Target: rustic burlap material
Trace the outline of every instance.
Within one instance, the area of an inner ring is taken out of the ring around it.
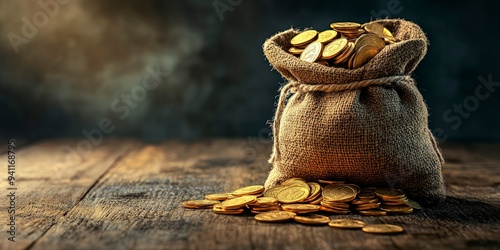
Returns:
[[[275,69],[288,81],[282,88],[273,126],[274,142],[273,152],[270,161],[274,165],[265,184],[266,188],[274,186],[291,177],[301,177],[309,181],[321,179],[343,180],[365,186],[400,188],[410,197],[424,204],[435,204],[445,199],[445,190],[440,166],[444,162],[435,140],[428,127],[428,115],[427,108],[422,97],[410,75],[426,53],[428,41],[423,31],[414,23],[403,20],[376,20],[391,31],[400,42],[387,46],[366,64],[360,68],[351,70],[305,62],[287,52],[290,46],[288,41],[300,31],[291,29],[275,35],[266,41],[263,47],[266,57]]]

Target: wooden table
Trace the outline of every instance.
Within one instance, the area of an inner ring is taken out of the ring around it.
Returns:
[[[270,168],[267,162],[271,145],[269,141],[253,139],[239,140],[217,140],[190,142],[168,142],[156,145],[150,145],[130,140],[105,139],[101,145],[95,146],[80,156],[74,151],[81,140],[44,141],[18,148],[16,155],[16,230],[15,243],[8,240],[8,187],[6,166],[2,173],[0,211],[1,232],[0,249],[310,249],[439,249],[443,248],[460,249],[500,248],[500,144],[446,144],[442,146],[447,163],[443,168],[448,194],[446,202],[438,207],[425,209],[411,215],[379,217],[362,217],[358,215],[336,215],[331,217],[360,219],[368,223],[391,223],[403,226],[407,233],[396,235],[374,235],[355,230],[340,230],[327,227],[313,227],[293,223],[281,224],[260,224],[250,216],[229,216],[213,214],[210,210],[188,210],[180,206],[183,200],[202,198],[203,194],[227,191],[246,185],[263,183]],[[7,163],[5,152],[0,158]]]

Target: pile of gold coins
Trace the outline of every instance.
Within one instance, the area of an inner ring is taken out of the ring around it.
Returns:
[[[377,224],[367,225],[363,222],[358,220],[348,220],[344,219],[332,220],[324,214],[340,214],[344,215],[354,213],[366,216],[377,216],[411,214],[414,209],[422,209],[419,204],[407,198],[403,191],[398,189],[380,188],[361,188],[355,184],[351,184],[340,181],[318,180],[318,182],[307,182],[300,178],[292,178],[287,180],[280,185],[267,190],[261,185],[254,185],[240,188],[228,193],[206,194],[205,199],[186,201],[181,204],[186,208],[197,209],[211,209],[215,213],[219,214],[236,215],[248,212],[255,215],[255,220],[262,222],[283,222],[293,220],[299,223],[317,225],[328,225],[335,228],[361,228],[364,232],[375,233],[398,233],[403,231],[402,227],[386,224]]]
[[[315,62],[327,66],[342,67],[350,69],[355,69],[361,67],[382,50],[386,44],[392,44],[398,42],[389,30],[379,23],[369,23],[362,25],[358,23],[350,22],[337,22],[330,25],[332,29],[321,32],[314,30],[306,30],[293,37],[290,43],[293,46],[288,50],[291,54],[299,56],[301,60],[309,62]]]

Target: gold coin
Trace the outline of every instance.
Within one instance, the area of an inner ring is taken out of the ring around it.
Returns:
[[[251,195],[260,193],[264,191],[264,186],[262,185],[251,185],[253,186],[248,186],[237,189],[232,192],[232,194],[236,196]]]
[[[273,205],[273,206],[257,207],[252,207],[251,209],[254,211],[272,211],[281,210],[281,207],[278,205]]]
[[[393,206],[400,205],[407,205],[407,200],[405,199],[401,199],[399,200],[384,200],[381,202],[385,205]]]
[[[374,34],[380,37],[380,38],[384,38],[389,40],[392,41],[396,41],[391,32],[386,28],[382,25],[378,23],[369,23],[364,25],[363,26],[363,27],[366,31]]]
[[[302,216],[295,216],[293,219],[297,222],[305,224],[318,225],[326,224],[330,222],[330,218],[326,216],[314,214],[310,215]]]
[[[372,34],[366,34],[362,35],[356,40],[355,45],[355,50],[358,51],[362,46],[367,45],[371,45],[376,47],[380,50],[379,51],[383,49],[385,47],[385,43],[384,40],[377,36]]]
[[[282,183],[283,186],[298,186],[306,188],[306,189],[310,190],[310,187],[304,180],[300,179],[296,178],[298,179],[290,179]]]
[[[356,199],[351,202],[351,204],[356,205],[366,204],[373,203],[377,203],[378,201],[378,199],[376,198],[372,199]]]
[[[348,62],[348,69],[354,69],[353,64],[354,59],[357,53],[355,50],[354,53],[350,58]]]
[[[360,193],[361,189],[358,185],[354,184],[345,184],[351,187],[355,190],[357,194]],[[350,42],[349,41],[349,45],[355,46],[354,45],[354,43]]]
[[[220,214],[233,215],[240,214],[244,213],[244,209],[240,208],[241,209],[224,209],[222,206],[218,205],[214,205],[212,211],[215,213]]]
[[[345,203],[335,202],[330,202],[323,200],[320,204],[328,207],[337,208],[347,209],[349,208],[349,204]]]
[[[375,189],[375,194],[382,198],[401,198],[405,197],[405,195],[403,191],[399,189],[380,188],[376,188],[378,189]]]
[[[413,212],[413,208],[405,205],[403,206],[399,205],[401,206],[381,206],[380,209],[387,212],[391,214],[410,214]]]
[[[321,194],[321,187],[318,183],[314,182],[309,182],[307,183],[310,189],[310,193],[309,197],[303,202],[308,202],[317,199]]]
[[[205,195],[205,199],[210,200],[222,201],[228,199],[228,195],[230,195],[227,193],[217,193],[213,194],[209,194]]]
[[[184,201],[182,204],[183,207],[188,208],[194,209],[199,208],[211,208],[213,205],[221,203],[219,201],[209,200],[187,200],[189,201]]]
[[[253,218],[256,220],[262,222],[279,222],[288,221],[294,218],[296,214],[292,212],[282,211],[268,211],[270,212],[266,212],[258,214]]]
[[[395,41],[393,41],[387,38],[383,38],[384,42],[388,43],[389,44],[393,44],[397,42]]]
[[[311,196],[314,196],[320,193],[321,191],[321,187],[318,183],[314,182],[309,182],[307,183],[310,187]]]
[[[370,45],[364,45],[357,51],[354,57],[353,62],[353,68],[358,68],[364,65],[365,64],[376,55],[379,51],[379,50],[376,46]]]
[[[276,198],[276,194],[285,188],[287,188],[284,186],[276,186],[274,187],[264,191],[263,196],[266,197],[271,197]]]
[[[325,60],[333,58],[343,52],[346,47],[348,42],[347,39],[343,38],[339,38],[334,40],[325,46],[325,47],[322,54],[322,59],[326,59]]]
[[[415,201],[409,199],[406,204],[414,209],[421,210],[422,208],[420,204]]]
[[[284,211],[288,211],[293,212],[298,214],[305,213],[317,212],[318,211],[320,206],[316,205],[308,204],[285,204],[281,206]]]
[[[233,199],[239,197],[234,195],[232,195],[234,194],[229,193],[227,199]]]
[[[286,183],[293,181],[299,181],[306,182],[303,178],[293,177],[294,178],[290,178],[286,180],[282,183],[282,185],[286,185]]]
[[[362,34],[366,32],[365,31],[364,29],[352,29],[350,30],[338,30],[341,34],[347,37],[349,37],[353,38],[357,37]]]
[[[384,211],[378,210],[365,210],[363,211],[358,211],[359,214],[367,216],[384,216],[388,214]]]
[[[224,201],[221,203],[221,207],[225,209],[238,208],[240,208],[246,205],[256,202],[257,198],[257,196],[251,195],[246,195],[248,196],[243,196],[228,200]]]
[[[320,206],[320,210],[323,211],[332,213],[341,214],[345,215],[350,213],[350,211],[348,210],[343,210],[335,209],[324,206]]]
[[[344,184],[345,182],[346,181],[341,181],[325,180],[318,180],[318,183],[327,185],[332,184]]]
[[[320,204],[320,203],[323,199],[323,198],[322,196],[318,196],[318,198],[316,198],[316,199],[309,202],[309,204],[311,204],[315,205]]]
[[[404,231],[405,230],[401,227],[396,225],[386,224],[368,224],[370,225],[365,225],[362,229],[363,232],[372,233],[388,234],[391,233],[400,233]]]
[[[324,198],[329,201],[344,202],[353,200],[356,196],[356,192],[352,187],[345,185],[329,185],[324,188],[322,193]]]
[[[350,42],[348,42],[348,46],[347,49],[345,49],[343,53],[338,56],[334,59],[334,63],[337,64],[341,64],[346,62],[354,52],[354,43]],[[345,184],[353,187],[356,191],[358,194],[360,190],[359,186],[352,184]]]
[[[303,46],[315,40],[318,35],[318,32],[315,30],[306,30],[308,31],[304,31],[295,36],[290,42],[293,46],[297,46],[298,47]]]
[[[338,22],[330,24],[330,26],[332,29],[341,30],[351,30],[355,29],[356,30],[360,28],[362,26],[358,23],[352,22]]]
[[[313,62],[317,61],[320,57],[323,50],[323,44],[319,42],[316,41],[311,43],[305,48],[300,57],[301,60],[308,62]]]
[[[254,207],[257,206],[265,206],[276,205],[278,202],[276,198],[270,197],[258,197],[256,203],[248,204]]]
[[[300,202],[306,199],[309,195],[309,189],[304,188],[304,187],[295,186],[291,186],[285,188],[279,192],[277,193],[276,197],[279,202],[284,203],[295,203]]]
[[[380,207],[380,203],[371,203],[369,204],[365,204],[356,206],[355,210],[359,211],[368,210],[376,209]]]
[[[330,42],[337,37],[338,33],[334,30],[327,30],[320,33],[319,33],[317,41],[318,41],[324,44]]]
[[[362,221],[358,220],[338,219],[334,219],[336,220],[332,220],[327,224],[331,227],[337,228],[356,229],[362,228],[366,224]]]
[[[295,47],[291,47],[289,50],[290,53],[295,55],[299,55],[305,50],[303,49],[297,48]]]

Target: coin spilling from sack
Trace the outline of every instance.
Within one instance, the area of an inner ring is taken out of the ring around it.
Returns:
[[[292,178],[285,181],[281,185],[265,190],[263,185],[254,185],[240,188],[228,193],[206,194],[204,200],[183,201],[182,206],[192,209],[211,209],[216,214],[237,215],[248,212],[254,215],[255,220],[262,222],[282,222],[294,220],[299,223],[313,225],[328,225],[334,228],[363,228],[363,232],[374,233],[398,233],[404,231],[401,227],[387,224],[373,225],[365,229],[365,223],[358,220],[332,220],[326,215],[337,214],[345,215],[355,213],[366,216],[378,216],[411,214],[416,209],[422,209],[418,203],[407,198],[402,190],[386,188],[360,188],[359,186],[341,181],[323,180],[316,182],[307,182],[300,178]]]
[[[300,33],[291,39],[290,43],[292,46],[288,50],[291,54],[299,56],[301,60],[309,62],[316,62],[325,66],[343,67],[350,69],[355,69],[361,67],[382,50],[388,44],[396,43],[397,41],[389,30],[379,23],[369,23],[362,25],[358,23],[350,22],[337,22],[330,25],[332,29],[321,32],[314,30],[307,30]]]

